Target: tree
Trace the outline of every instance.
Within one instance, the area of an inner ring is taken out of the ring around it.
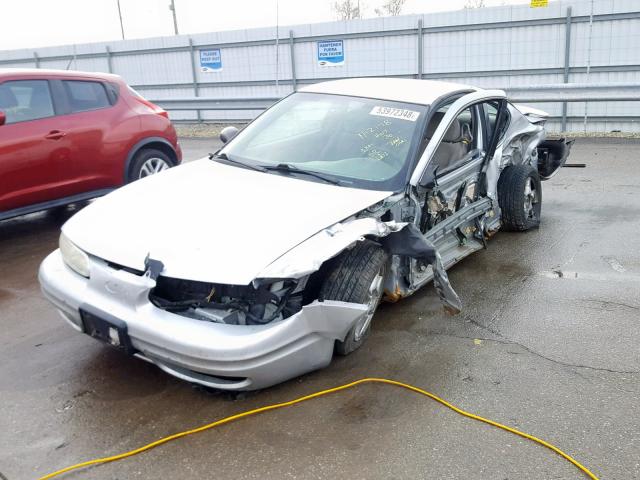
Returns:
[[[362,18],[362,13],[360,5],[360,0],[338,0],[333,3],[332,8],[338,20],[345,20]]]
[[[466,0],[464,8],[469,9],[482,8],[486,6],[485,4],[485,0]]]
[[[381,7],[375,9],[375,13],[379,16],[395,16],[400,15],[401,12],[406,0],[385,0]]]

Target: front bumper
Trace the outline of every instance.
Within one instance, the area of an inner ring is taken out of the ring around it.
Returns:
[[[313,302],[303,307],[301,311],[284,320],[264,325],[250,326],[220,324],[192,319],[157,308],[148,301],[149,291],[156,285],[154,280],[109,267],[105,262],[92,257],[90,266],[91,278],[87,279],[75,273],[64,264],[60,253],[58,249],[47,257],[40,266],[39,279],[44,296],[55,305],[63,317],[78,331],[85,332],[79,309],[86,306],[95,313],[104,312],[106,318],[117,318],[126,324],[135,355],[156,365],[171,375],[209,387],[231,390],[251,390],[267,387],[330,364],[335,340],[343,340],[350,328],[368,310],[366,305],[334,301]]]

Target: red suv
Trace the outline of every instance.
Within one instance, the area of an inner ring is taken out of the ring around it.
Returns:
[[[118,76],[107,74],[46,70],[0,69],[0,220],[103,195],[124,184],[181,163],[182,155],[175,130],[169,120],[167,112],[141,97]]]

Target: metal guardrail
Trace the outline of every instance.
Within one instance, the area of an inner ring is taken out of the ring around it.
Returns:
[[[504,89],[510,101],[517,103],[591,102],[616,101],[640,101],[640,83],[608,83],[604,84],[552,84],[536,86],[526,86],[510,87]],[[281,98],[275,97],[238,98],[185,97],[183,98],[175,98],[153,99],[152,102],[167,110],[199,111],[248,111],[265,110]],[[629,120],[640,119],[640,117],[628,116]]]
[[[175,98],[153,99],[150,101],[166,110],[196,110],[200,111],[213,110],[230,110],[234,111],[251,110],[264,110],[272,105],[281,98],[276,97],[262,98],[229,98],[225,99],[206,97],[185,97],[183,98]]]
[[[604,83],[600,84],[553,84],[534,86],[511,87],[504,89],[511,101],[532,103],[543,102],[592,102],[615,101],[640,101],[640,83]]]

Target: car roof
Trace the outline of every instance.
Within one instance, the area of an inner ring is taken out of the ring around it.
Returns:
[[[438,81],[398,78],[351,78],[317,83],[301,88],[300,92],[320,93],[361,97],[427,105],[431,105],[439,98],[457,93],[466,93],[481,90],[478,88],[462,84]]]
[[[122,79],[118,76],[113,74],[97,72],[87,72],[68,70],[42,69],[29,68],[0,68],[0,80],[10,77],[27,77],[38,78],[42,77],[47,78],[54,77],[77,78],[92,78],[111,81],[120,80]]]

